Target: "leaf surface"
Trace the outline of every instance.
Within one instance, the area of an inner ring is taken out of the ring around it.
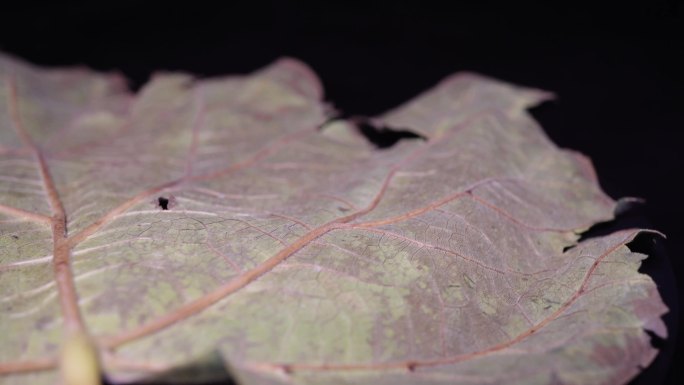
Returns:
[[[551,97],[549,93],[467,73],[453,75],[419,97],[373,120],[392,127],[408,128],[426,140],[403,140],[385,150],[374,147],[349,120],[330,120],[319,81],[307,66],[287,57],[249,75],[200,80],[184,74],[158,74],[136,95],[130,95],[119,77],[80,69],[43,70],[7,57],[0,57],[0,331],[0,374],[14,383],[52,384],[58,374],[54,364],[64,337],[75,330],[86,332],[96,340],[107,376],[114,382],[144,377],[197,361],[200,374],[212,377],[217,358],[241,384],[458,384],[507,383],[619,384],[627,382],[656,356],[645,330],[667,335],[660,317],[666,310],[650,277],[637,272],[644,255],[631,252],[626,245],[642,230],[627,230],[577,243],[579,234],[594,224],[612,219],[616,203],[601,191],[589,159],[553,145],[525,109]]]

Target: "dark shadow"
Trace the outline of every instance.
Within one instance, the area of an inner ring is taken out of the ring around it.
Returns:
[[[618,231],[633,228],[652,228],[652,226],[646,218],[645,206],[641,200],[633,198],[624,198],[619,200],[614,213],[615,219],[606,222],[602,222],[594,225],[580,235],[578,242],[579,243],[592,238],[602,237]]]
[[[237,385],[238,383],[225,365],[222,355],[218,352],[214,351],[191,362],[186,365],[179,366],[157,374],[134,381],[122,383],[118,382],[114,383],[106,379],[102,380],[104,385],[184,385],[188,384],[197,385]]]
[[[562,250],[565,252],[574,248],[579,244],[586,240],[598,237],[602,237],[618,231],[633,228],[650,228],[645,219],[645,215],[643,203],[640,200],[632,198],[624,198],[619,200],[614,213],[615,217],[613,220],[598,223],[592,226],[587,230],[581,233],[577,243],[566,247]]]
[[[364,121],[356,125],[360,132],[365,137],[379,149],[384,149],[392,147],[401,140],[406,139],[417,139],[426,140],[425,137],[412,131],[404,129],[396,129],[385,126],[377,126],[368,121]]]

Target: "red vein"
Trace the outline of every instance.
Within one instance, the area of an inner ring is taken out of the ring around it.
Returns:
[[[246,227],[240,229],[234,232],[235,233],[241,232],[242,231],[246,229],[251,229],[268,237],[279,243],[284,246],[288,245],[281,239],[266,231],[243,220],[239,219],[230,219],[231,221],[235,221],[239,223],[244,224]]]
[[[290,216],[284,215],[283,214],[269,213],[269,215],[277,218],[281,218],[290,221],[303,227],[309,230],[312,230],[311,226],[297,219]]]
[[[451,195],[433,203],[425,206],[405,213],[400,215],[384,219],[357,224],[355,227],[364,228],[375,227],[400,222],[423,214],[436,208],[455,200],[464,195],[467,194],[467,191],[463,191]]]
[[[0,204],[0,212],[8,215],[22,219],[28,220],[39,223],[46,224],[51,224],[51,218],[44,215],[26,211],[24,210]]]
[[[0,363],[0,375],[7,374],[20,373],[49,370],[55,369],[57,365],[57,358],[44,358],[42,359],[16,361],[12,361]]]
[[[233,261],[231,257],[224,253],[215,246],[212,233],[205,223],[199,220],[195,220],[199,225],[203,227],[207,234],[207,243],[206,243],[209,248],[216,256],[220,257],[229,264],[236,273],[240,273],[242,269]]]
[[[453,250],[423,242],[403,236],[399,234],[384,230],[375,229],[364,226],[352,225],[351,228],[353,228],[389,236],[418,246],[439,251],[456,256],[464,260],[482,268],[496,273],[502,275],[506,275],[505,271],[487,265],[471,257],[459,253]],[[524,273],[509,270],[511,273],[523,275],[528,275]]]
[[[421,360],[406,360],[389,362],[369,363],[336,364],[332,363],[315,364],[295,363],[256,363],[250,364],[257,368],[288,373],[299,370],[304,371],[347,371],[370,370],[392,370],[392,369],[413,371],[419,367],[427,367],[447,365],[470,360],[498,352],[518,343],[529,337],[559,317],[579,298],[585,294],[590,279],[603,259],[628,242],[642,230],[627,230],[632,232],[620,242],[610,248],[598,257],[588,270],[580,286],[566,302],[550,315],[512,339],[479,351],[433,359]]]
[[[53,248],[53,269],[57,286],[60,304],[66,328],[73,332],[85,331],[85,327],[78,304],[78,298],[70,265],[70,246],[66,237],[66,214],[53,179],[41,150],[33,141],[21,118],[18,102],[17,89],[14,79],[12,77],[9,82],[9,89],[8,107],[15,130],[26,147],[30,148],[36,158],[43,183],[53,214],[50,220],[52,230]]]
[[[527,229],[535,231],[563,232],[573,231],[576,229],[566,229],[546,227],[540,227],[526,224],[515,217],[507,211],[474,194],[470,193],[469,196],[472,199],[477,203],[482,205],[494,211],[501,216],[513,223]]]
[[[356,224],[355,227],[363,227],[365,228],[376,227],[399,222],[419,216],[425,213],[436,209],[446,204],[454,201],[462,197],[469,197],[475,202],[488,208],[515,224],[530,230],[537,231],[562,232],[574,231],[577,228],[571,228],[567,229],[535,226],[524,223],[505,210],[495,205],[472,193],[474,189],[488,183],[506,180],[514,180],[517,178],[505,177],[498,178],[494,177],[481,180],[468,187],[464,190],[450,195],[430,204],[405,213],[400,215],[384,219]],[[579,227],[589,227],[584,225]]]
[[[486,178],[478,181],[468,186],[462,191],[449,195],[435,202],[400,215],[384,219],[355,224],[355,227],[376,227],[399,222],[422,215],[423,214],[453,201],[463,196],[470,194],[470,191],[482,185],[493,182],[510,179],[514,179],[516,178],[505,177],[493,178]]]
[[[53,221],[60,222],[62,225],[61,231],[58,235],[62,238],[64,238],[66,234],[66,229],[65,225],[66,219],[66,213],[60,198],[53,179],[49,171],[49,169],[42,153],[38,147],[34,147],[45,191],[46,191],[53,213]]]

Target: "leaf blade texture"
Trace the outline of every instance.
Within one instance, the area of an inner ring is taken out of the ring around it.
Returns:
[[[636,270],[644,256],[630,251],[626,245],[643,230],[627,230],[576,244],[580,233],[594,224],[612,219],[616,203],[601,191],[590,161],[578,153],[557,148],[524,109],[553,97],[549,92],[512,85],[472,73],[455,74],[407,103],[372,120],[385,125],[412,129],[426,140],[406,140],[381,151],[366,140],[351,121],[330,119],[320,83],[308,66],[287,57],[249,75],[200,80],[184,74],[158,74],[136,95],[129,94],[121,78],[80,69],[41,69],[4,56],[0,60],[0,150],[1,301],[0,374],[19,383],[52,383],[57,375],[54,364],[65,335],[75,330],[88,332],[101,350],[106,375],[114,382],[141,378],[211,356],[224,364],[239,383],[439,384],[522,383],[615,384],[627,382],[656,356],[645,330],[667,335],[660,317],[666,310],[651,279]]]

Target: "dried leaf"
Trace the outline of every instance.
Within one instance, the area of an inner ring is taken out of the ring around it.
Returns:
[[[552,96],[540,90],[518,87],[474,74],[458,74],[374,122],[413,131],[426,139],[403,140],[384,150],[374,147],[349,120],[329,121],[319,81],[303,63],[284,58],[250,75],[200,80],[181,74],[158,74],[136,96],[128,93],[121,78],[80,69],[43,70],[3,56],[0,60],[0,354],[0,373],[12,383],[50,384],[56,382],[59,349],[67,335],[86,332],[96,341],[107,376],[114,382],[156,375],[163,370],[191,365],[196,380],[212,377],[223,362],[240,384],[558,384],[622,384],[655,358],[646,329],[665,337],[666,331],[660,317],[666,310],[651,279],[637,271],[643,256],[625,246],[642,230],[627,230],[577,243],[579,234],[594,224],[612,219],[616,203],[600,190],[591,163],[582,155],[555,147],[524,109]]]

